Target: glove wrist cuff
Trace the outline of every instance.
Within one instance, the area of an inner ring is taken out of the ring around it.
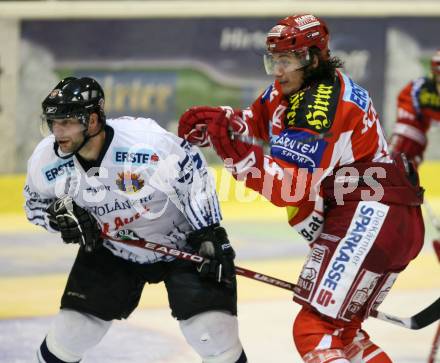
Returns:
[[[238,175],[248,173],[251,169],[259,166],[260,161],[262,157],[262,151],[255,148],[250,150],[249,154],[239,161],[234,163],[233,158],[228,158],[224,159],[224,165],[226,169],[234,175]]]

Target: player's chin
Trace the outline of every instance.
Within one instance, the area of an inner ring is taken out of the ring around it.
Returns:
[[[60,150],[64,153],[71,153],[73,148],[72,142],[71,141],[61,140],[63,141],[58,141],[58,145]]]

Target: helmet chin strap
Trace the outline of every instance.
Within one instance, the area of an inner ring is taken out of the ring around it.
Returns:
[[[64,155],[60,155],[59,150],[59,145],[57,141],[54,142],[54,151],[57,156],[58,157],[62,159],[68,159],[79,152],[86,144],[91,138],[95,137],[101,133],[104,129],[104,126],[102,126],[99,131],[92,135],[88,135],[86,130],[83,131],[84,140],[83,141],[79,147],[71,153]]]

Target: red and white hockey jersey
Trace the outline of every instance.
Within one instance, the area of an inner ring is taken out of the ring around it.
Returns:
[[[391,163],[385,137],[372,101],[368,92],[343,73],[337,71],[336,77],[295,93],[288,98],[283,97],[280,87],[277,81],[267,88],[249,108],[242,111],[241,116],[250,126],[254,137],[264,140],[270,144],[270,155],[265,155],[261,171],[265,177],[247,177],[246,185],[264,195],[275,205],[287,207],[290,224],[311,243],[316,239],[323,224],[323,204],[319,187],[321,181],[337,167],[356,163],[373,162]],[[267,185],[267,175],[271,175],[273,184],[270,193],[264,192]],[[310,201],[310,194],[316,195],[315,201]],[[289,180],[294,184],[286,185]]]
[[[435,82],[430,78],[424,77],[411,82],[404,87],[399,94],[397,106],[397,120],[393,130],[393,134],[391,140],[391,149],[393,153],[403,153],[418,165],[423,159],[427,144],[427,133],[433,123],[440,123],[440,96],[437,91]]]

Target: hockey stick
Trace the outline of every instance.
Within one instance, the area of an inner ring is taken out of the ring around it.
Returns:
[[[407,318],[402,318],[374,310],[371,311],[370,316],[409,329],[417,330],[425,327],[440,319],[440,298],[423,310],[414,316]],[[198,255],[176,249],[160,244],[154,242],[150,242],[142,239],[129,239],[125,240],[102,234],[102,238],[132,246],[148,250],[181,259],[198,263],[202,262],[204,258]],[[293,292],[296,285],[292,283],[260,273],[240,267],[236,266],[236,274],[271,285],[279,287]]]
[[[406,318],[397,317],[393,315],[388,314],[375,310],[370,311],[370,316],[392,323],[399,326],[414,330],[418,330],[424,328],[440,319],[440,298],[439,298],[426,308],[420,312],[410,317]]]

